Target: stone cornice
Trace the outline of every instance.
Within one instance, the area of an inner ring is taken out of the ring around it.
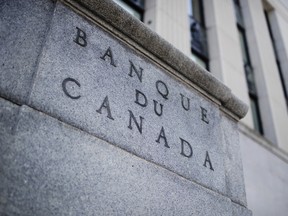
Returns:
[[[84,13],[88,11],[116,29],[153,55],[175,70],[180,74],[211,96],[220,102],[223,109],[229,111],[240,119],[244,117],[248,111],[248,106],[234,95],[231,90],[217,79],[210,73],[195,63],[188,57],[165,40],[156,33],[150,29],[143,23],[132,16],[111,0],[62,0],[65,4],[71,5]]]

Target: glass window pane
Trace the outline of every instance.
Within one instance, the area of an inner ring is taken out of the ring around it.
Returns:
[[[262,128],[261,121],[259,117],[260,116],[257,100],[251,97],[250,98],[250,102],[252,115],[253,119],[254,129],[260,133],[261,134],[263,134]]]
[[[202,20],[201,11],[201,7],[200,3],[201,5],[200,1],[202,0],[191,0],[192,2],[192,15],[194,18],[195,19],[202,24],[203,23]]]
[[[144,5],[145,1],[143,0],[129,0],[127,1],[131,2],[139,7],[144,10]]]
[[[115,2],[119,5],[129,13],[138,19],[141,20],[141,14],[134,9],[130,6],[124,2],[120,0],[114,0],[114,2]]]
[[[208,48],[207,43],[206,30],[193,19],[193,17],[190,17],[190,26],[191,40],[192,38],[191,44],[192,48],[198,52],[199,53],[208,58]]]
[[[236,18],[237,24],[238,24],[243,27],[244,27],[244,22],[241,8],[240,3],[241,2],[237,1],[234,0],[234,7]]]
[[[196,55],[192,53],[191,58],[191,59],[199,65],[206,69],[207,69],[207,63]]]
[[[239,36],[241,48],[242,56],[244,64],[244,65],[248,64],[248,55],[247,57],[248,50],[245,49],[247,49],[245,43],[246,43],[245,39],[244,32],[242,32],[242,31],[238,29]]]

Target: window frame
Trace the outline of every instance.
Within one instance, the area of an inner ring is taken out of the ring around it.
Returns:
[[[283,71],[281,66],[281,62],[278,54],[276,45],[275,40],[272,29],[271,24],[269,17],[269,13],[271,12],[265,9],[264,8],[264,12],[266,23],[268,28],[269,34],[273,48],[274,54],[275,59],[278,71],[280,78],[282,90],[284,94],[286,105],[288,109],[288,90],[284,80]]]
[[[209,60],[208,45],[206,29],[205,24],[204,8],[202,0],[197,0],[199,4],[198,3],[199,9],[198,7],[200,18],[200,20],[197,20],[193,15],[193,4],[193,0],[189,0],[190,6],[188,7],[191,7],[189,16],[190,22],[190,31],[191,43],[190,41],[191,51],[192,55],[196,56],[196,58],[200,59],[204,64],[206,69],[209,70]],[[198,38],[193,37],[193,34],[197,34],[202,35]],[[200,45],[200,47],[195,45],[195,39]]]
[[[250,106],[252,114],[254,130],[259,132],[262,135],[264,135],[264,131],[262,122],[261,111],[259,105],[259,103],[257,91],[257,87],[255,79],[254,73],[250,56],[249,48],[247,40],[245,26],[242,14],[242,9],[240,4],[240,0],[233,0],[235,16],[236,18],[236,23],[239,36],[239,40],[240,42],[241,44],[240,34],[243,39],[244,50],[242,50],[242,43],[241,45],[241,48],[242,58],[245,74],[246,81],[248,89],[248,93],[250,101]],[[246,55],[245,58],[247,62],[244,61],[244,56],[242,55]],[[238,18],[238,13],[241,19],[240,21]]]

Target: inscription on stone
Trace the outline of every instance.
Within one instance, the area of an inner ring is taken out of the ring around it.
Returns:
[[[54,17],[57,26],[52,24],[51,31],[39,65],[39,80],[35,85],[32,91],[31,102],[33,106],[75,126],[147,160],[152,161],[197,182],[219,191],[225,192],[225,172],[223,163],[224,157],[222,146],[222,134],[220,124],[220,112],[217,106],[186,84],[174,77],[170,73],[154,63],[147,58],[105,31],[68,10],[60,5]]]
[[[146,107],[152,102],[156,116],[162,116],[163,110],[164,105],[154,99],[151,101],[149,101],[146,95],[142,92],[135,88],[135,103],[142,107]],[[131,110],[128,110],[127,115],[129,112],[129,120],[128,129],[133,130],[135,125],[140,134],[142,134],[143,124],[149,124],[149,122],[146,122],[144,117],[140,115],[141,116],[136,117]],[[190,159],[193,155],[193,148],[189,142],[183,138],[179,137],[180,156],[181,155]],[[121,63],[128,68],[130,64],[129,76],[133,78],[133,71],[135,75],[136,74],[141,84],[142,82],[142,76],[145,71],[141,66],[137,69],[132,61],[130,59],[126,62]],[[111,108],[109,104],[108,96],[106,96],[103,101],[99,108],[95,111],[100,114],[104,114],[108,119],[114,120],[111,113]],[[166,83],[158,79],[155,83],[155,87],[160,97],[165,98],[163,99],[168,100],[169,90]],[[86,32],[78,27],[75,28],[77,29],[74,42],[80,46],[84,47],[89,46],[86,40],[87,36]],[[72,78],[65,78],[62,83],[63,91],[68,98],[74,99],[78,99],[82,96],[72,96],[67,90],[66,86],[67,82],[71,82],[75,83],[79,88],[81,85],[78,81]],[[104,55],[99,58],[110,63],[113,67],[117,67],[115,64],[113,52],[111,48],[112,47],[108,47]],[[177,97],[181,97],[182,109],[189,111],[190,107],[190,99],[186,97],[181,93]],[[164,126],[162,126],[158,137],[155,142],[160,143],[160,138],[164,139],[164,147],[170,148],[165,134]],[[201,115],[198,117],[207,124],[209,124],[208,115],[209,115],[207,110],[200,105]],[[202,166],[207,167],[206,164],[208,162],[210,170],[214,171],[209,155],[207,150],[203,157],[204,165]],[[133,80],[128,80],[128,82],[136,82]],[[79,41],[80,37],[82,40],[81,44]],[[184,99],[187,102],[184,106]],[[177,106],[176,109],[181,107],[181,106]],[[129,98],[133,98],[132,94]]]

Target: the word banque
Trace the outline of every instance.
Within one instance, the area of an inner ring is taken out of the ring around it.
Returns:
[[[135,94],[130,96],[134,98],[134,103],[142,107],[148,107],[148,104],[152,103],[155,115],[160,116],[165,115],[165,105],[154,99],[150,101],[143,91],[135,89]],[[84,84],[72,77],[67,77],[62,82],[62,90],[66,96],[73,100],[77,100],[81,98],[81,86]],[[134,115],[132,110],[127,110],[127,123],[126,127],[131,130],[137,129],[141,135],[143,130],[143,126],[146,122],[143,116],[138,117]],[[96,109],[96,113],[100,115],[105,115],[109,120],[113,121],[115,120],[113,108],[110,104],[109,97],[105,96],[101,101]],[[143,75],[146,71],[141,67],[137,67],[131,60],[127,60],[127,64],[129,65],[128,74],[129,77],[137,77],[141,84],[143,81]],[[193,146],[185,139],[179,137],[180,148],[179,154],[187,158],[193,158]],[[157,80],[155,83],[155,87],[160,96],[165,100],[169,100],[170,90],[167,84],[161,80]],[[87,37],[85,31],[77,27],[76,28],[76,34],[74,38],[75,43],[82,47],[88,46]],[[107,49],[100,59],[107,62],[111,67],[117,67],[113,51],[111,47],[107,47]],[[167,138],[164,127],[162,126],[155,140],[156,143],[163,144],[165,148],[170,148],[169,141]],[[190,111],[190,99],[183,94],[179,94],[180,101],[181,101],[179,106],[186,111]],[[208,150],[203,155],[203,166],[213,171],[214,169]],[[200,120],[206,124],[209,124],[209,111],[200,105]],[[70,92],[68,85],[73,85],[73,88],[79,89],[78,93]]]

